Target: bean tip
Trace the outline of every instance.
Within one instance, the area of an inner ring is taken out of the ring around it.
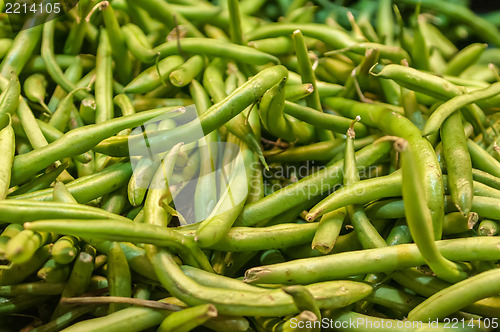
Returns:
[[[315,220],[317,217],[319,213],[317,212],[313,212],[315,213],[308,213],[305,218],[306,218],[306,220],[310,222]]]

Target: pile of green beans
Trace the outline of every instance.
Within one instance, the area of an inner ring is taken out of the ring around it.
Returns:
[[[500,11],[477,15],[466,0],[361,0],[354,1],[298,0],[82,0],[58,18],[28,15],[21,31],[10,29],[17,2],[0,1],[0,329],[45,332],[233,331],[238,332],[347,331],[500,331]],[[42,4],[54,6],[59,0],[44,0]]]

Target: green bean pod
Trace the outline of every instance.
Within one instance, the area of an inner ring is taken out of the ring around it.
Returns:
[[[499,94],[500,92],[500,83],[494,83],[485,89],[472,92],[471,93],[458,96],[451,99],[437,108],[430,116],[423,129],[423,135],[426,136],[436,132],[440,128],[442,124],[451,114],[468,105],[474,103],[490,98]]]
[[[100,6],[105,26],[110,38],[111,49],[114,60],[118,69],[117,73],[117,77],[122,84],[126,84],[130,81],[132,74],[132,63],[129,58],[127,45],[116,16],[116,13],[111,5],[106,1],[102,1]]]
[[[102,123],[83,127],[71,130],[62,137],[50,144],[26,154],[20,155],[15,157],[13,166],[11,182],[13,186],[25,180],[38,173],[38,171],[52,164],[54,161],[86,152],[94,147],[98,142],[119,132],[124,129],[134,127],[141,124],[150,119],[160,115],[176,115],[184,111],[182,109],[174,108],[169,108],[165,109],[157,109],[128,116],[109,120]],[[67,151],[70,146],[72,151]]]
[[[240,162],[236,161],[229,178],[222,188],[222,194],[210,215],[203,221],[199,225],[196,230],[195,241],[203,248],[209,247],[219,242],[230,230],[233,224],[239,215],[245,204],[248,194],[248,186],[240,185],[241,178],[246,176],[244,163]]]
[[[467,149],[467,139],[464,132],[460,113],[455,113],[448,118],[443,124],[441,131],[441,138],[443,146],[443,152],[447,170],[448,178],[448,185],[454,202],[458,209],[464,216],[469,214],[472,205],[473,191],[473,182],[471,158]]]
[[[165,318],[156,331],[161,332],[188,332],[197,327],[203,324],[208,320],[214,317],[217,317],[218,313],[216,307],[211,304],[205,304],[189,308],[173,313]]]
[[[61,297],[71,297],[80,295],[86,292],[87,288],[89,284],[93,269],[94,265],[94,256],[84,251],[82,251],[78,256],[76,260],[72,270],[70,276],[62,293]],[[52,319],[56,319],[70,310],[70,308],[59,303],[55,309],[52,315]]]
[[[342,279],[352,275],[382,272],[386,273],[424,264],[425,262],[416,244],[403,244],[390,247],[353,251],[318,257],[300,259],[284,263],[252,268],[247,270],[244,281],[251,283],[283,283],[288,284],[292,283],[303,284],[327,280]],[[437,248],[445,258],[454,261],[487,260],[495,259],[499,254],[495,252],[495,246],[500,242],[496,237],[481,238],[475,237],[473,238],[464,238],[436,241]]]
[[[40,268],[50,257],[50,253],[51,245],[45,245],[37,250],[26,262],[22,263],[14,263],[7,269],[0,270],[0,285],[2,286],[19,284],[26,278],[32,274]]]
[[[0,257],[5,260],[5,252],[8,241],[13,237],[22,231],[23,229],[22,225],[16,224],[8,224],[2,232],[0,236]]]
[[[205,58],[200,55],[195,55],[189,59],[183,64],[171,72],[168,76],[172,84],[177,87],[187,86],[203,69],[205,64]]]
[[[220,314],[259,316],[280,316],[298,312],[290,296],[279,290],[271,290],[266,293],[228,290],[212,288],[200,285],[184,275],[182,271],[177,265],[170,254],[164,251],[149,251],[149,256],[164,287],[181,300],[191,305],[210,303],[214,304]],[[367,296],[372,290],[371,286],[349,281],[330,282],[308,285],[307,289],[314,297],[320,308],[333,308],[345,306]],[[338,293],[341,288],[342,294]]]
[[[162,82],[166,80],[172,72],[184,63],[184,61],[181,56],[176,55],[172,55],[158,62],[158,64],[147,69],[138,75],[129,83],[125,87],[125,93],[146,93],[151,91],[161,86]]]
[[[109,285],[110,296],[128,297],[126,298],[132,297],[132,284],[130,270],[123,251],[118,243],[114,242],[108,255],[108,267],[107,274]],[[126,305],[116,303],[112,303],[109,308],[108,314],[121,310],[127,307]]]
[[[202,38],[187,38],[181,40],[180,43],[182,51],[188,54],[195,55],[199,55],[214,56],[224,58],[230,58],[242,63],[254,65],[264,65],[270,63],[279,64],[279,59],[271,54],[265,53],[251,47],[233,44],[216,39]],[[156,47],[155,51],[159,53],[161,58],[171,55],[179,54],[178,46],[176,41],[169,41]]]
[[[445,317],[452,313],[457,311],[477,301],[487,297],[497,295],[500,291],[498,285],[498,279],[500,275],[500,270],[494,269],[490,271],[484,272],[457,283],[443,290],[438,292],[430,297],[415,308],[408,314],[408,320],[412,321],[425,320],[432,320]]]
[[[123,241],[132,241],[142,243],[148,243],[167,246],[176,250],[189,262],[194,265],[210,271],[211,269],[206,257],[196,244],[193,239],[180,234],[174,230],[160,226],[145,224],[128,222],[114,221],[104,222],[100,221],[93,224],[93,229],[88,228],[90,220],[86,220],[83,224],[75,219],[68,223],[60,223],[55,220],[46,221],[46,226],[52,229],[56,229],[59,234],[69,235],[98,240]],[[36,223],[25,223],[25,228],[29,229],[32,228],[44,227],[42,223],[38,222]]]
[[[499,232],[500,227],[497,221],[487,219],[483,219],[480,223],[478,227],[478,234],[481,236],[493,236],[498,234]]]
[[[479,59],[481,55],[486,49],[488,45],[484,44],[474,43],[476,44],[471,44],[466,47],[454,56],[449,62],[444,71],[444,74],[452,76],[460,76],[466,69],[472,65]]]
[[[48,107],[45,103],[45,99],[47,91],[46,91],[48,83],[44,75],[37,73],[31,75],[25,80],[23,85],[23,89],[27,97],[30,101],[39,103],[46,111],[50,111]]]
[[[14,131],[9,120],[9,124],[4,128],[0,130],[0,154],[2,157],[0,163],[0,199],[5,199],[8,193],[10,187],[11,173],[15,152],[15,136]]]
[[[408,202],[405,206],[405,214],[408,225],[413,238],[424,258],[433,271],[442,279],[452,282],[456,282],[467,278],[467,273],[465,273],[461,267],[443,257],[437,248],[433,238],[432,223],[432,218],[426,205],[422,191],[420,174],[415,166],[415,159],[406,141],[395,142],[401,154],[403,174],[403,187],[402,185],[403,198]]]
[[[365,104],[340,98],[326,98],[324,102],[345,116],[353,118],[359,114],[362,120],[365,124],[378,127],[387,134],[405,138],[410,144],[413,151],[420,151],[415,157],[418,164],[418,168],[424,181],[424,192],[427,204],[431,211],[435,239],[441,238],[443,212],[444,208],[443,200],[444,186],[441,179],[442,175],[436,155],[432,146],[427,139],[422,138],[421,132],[410,120],[391,111],[381,105],[371,104]]]
[[[346,216],[347,212],[345,208],[340,208],[323,215],[320,221],[311,245],[311,248],[319,251],[323,254],[327,254],[331,251],[335,244],[342,228],[342,225]]]
[[[259,107],[259,115],[264,126],[269,132],[276,136],[284,139],[290,142],[308,143],[312,140],[314,133],[312,126],[302,122],[294,121],[283,114],[285,99],[285,86],[286,78],[263,94]]]
[[[49,188],[52,183],[59,177],[64,170],[68,168],[68,162],[65,162],[52,169],[50,169],[45,173],[35,178],[29,182],[25,184],[9,194],[8,198],[14,198],[15,196]]]
[[[50,284],[54,283],[58,284],[66,282],[70,274],[71,269],[69,265],[57,263],[54,259],[50,259],[37,273],[37,277],[45,281]]]
[[[35,232],[28,230],[23,230],[8,241],[6,248],[6,258],[15,263],[19,264],[24,263],[30,259],[35,253],[38,249],[44,245],[52,242],[54,234],[45,232]]]
[[[307,221],[313,221],[326,213],[351,204],[363,204],[378,199],[386,197],[393,197],[401,195],[402,175],[401,171],[397,171],[388,175],[365,180],[357,182],[347,185],[336,191],[310,209],[306,217]]]
[[[72,262],[77,256],[79,252],[79,248],[78,245],[80,241],[78,238],[71,236],[63,236],[57,240],[54,244],[52,248],[52,257],[54,261],[60,264],[68,264]]]
[[[17,74],[11,74],[8,83],[2,89],[2,93],[0,96],[0,118],[7,114],[13,115],[16,110],[19,104],[20,93],[21,89],[19,80]]]
[[[471,139],[467,139],[467,146],[473,166],[478,169],[487,172],[491,175],[496,177],[500,177],[500,162],[498,161],[492,156]]]

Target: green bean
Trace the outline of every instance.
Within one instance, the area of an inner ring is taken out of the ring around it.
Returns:
[[[452,212],[447,214],[446,214],[444,219],[443,226],[443,234],[447,235],[461,233],[466,232],[473,228],[478,221],[478,217],[477,213],[472,212],[465,216],[458,212]]]
[[[23,229],[22,225],[16,224],[8,224],[3,231],[0,236],[0,257],[5,260],[5,254],[6,246],[9,240],[23,230]]]
[[[402,219],[397,220],[386,239],[386,243],[390,246],[400,244],[404,244],[413,242],[411,234],[405,220]]]
[[[280,213],[300,204],[306,197],[310,199],[318,197],[324,192],[329,191],[334,187],[340,184],[342,180],[342,169],[343,162],[341,161],[319,171],[312,176],[307,177],[267,196],[257,202],[248,205],[244,208],[238,224],[247,226],[254,225],[260,221],[277,215]],[[388,153],[390,145],[382,144],[380,145],[371,145],[359,151],[356,156],[358,167],[366,167],[376,162]],[[314,188],[314,193],[311,189]]]
[[[400,171],[398,171],[388,175],[360,181],[344,187],[334,192],[326,198],[314,206],[309,212],[306,217],[307,221],[312,221],[326,213],[351,204],[361,204],[385,197],[390,197],[399,196],[401,193],[402,175]]]
[[[99,172],[82,177],[68,183],[67,186],[69,191],[79,203],[86,203],[118,189],[129,181],[132,171],[130,163],[121,162],[114,165],[112,165]],[[51,201],[53,194],[53,190],[50,188],[12,197],[14,199],[27,199],[41,201]]]
[[[217,310],[215,306],[211,304],[205,304],[201,305],[175,312],[165,318],[156,331],[162,332],[175,331],[183,332],[187,332],[203,324],[212,318],[217,316],[218,314]]]
[[[203,37],[203,36],[190,21],[185,18],[173,9],[170,4],[164,2],[160,0],[146,0],[142,2],[140,7],[144,9],[154,18],[162,22],[171,29],[175,28],[177,24],[176,22],[181,25],[185,26],[188,36],[193,37]],[[134,1],[127,0],[127,3],[131,3]],[[176,20],[173,18],[176,17]]]
[[[45,103],[46,89],[48,83],[44,75],[38,73],[30,75],[25,81],[23,85],[24,91],[27,97],[30,101],[39,103],[46,111],[50,111],[48,107]]]
[[[5,199],[6,196],[10,187],[11,177],[11,171],[13,163],[15,152],[15,138],[14,131],[9,120],[9,124],[4,128],[0,130],[0,154],[2,157],[0,164],[0,199]]]
[[[105,26],[110,38],[109,39],[111,46],[111,51],[117,68],[121,68],[117,72],[118,79],[123,84],[124,84],[130,81],[132,73],[132,63],[129,58],[127,46],[122,32],[113,7],[106,1],[100,2],[100,9],[102,13]]]
[[[494,83],[486,89],[472,92],[471,93],[458,96],[451,99],[437,108],[430,116],[423,130],[423,135],[427,136],[437,131],[444,121],[446,119],[452,114],[462,108],[470,104],[498,95],[500,92],[500,83]]]
[[[463,215],[468,215],[471,209],[473,193],[473,183],[471,158],[467,149],[467,144],[461,117],[459,113],[455,113],[448,118],[443,124],[441,131],[441,137],[443,145],[443,152],[446,164],[448,179],[448,184],[454,203]]]
[[[0,201],[0,206],[3,213],[0,218],[1,222],[16,223],[22,223],[36,220],[42,218],[85,218],[90,219],[94,218],[103,219],[115,219],[125,221],[129,221],[129,219],[92,207],[70,203],[42,202],[27,200],[6,200]],[[52,187],[50,191],[52,194]]]
[[[498,222],[491,220],[487,219],[483,219],[480,223],[478,227],[478,234],[481,236],[492,236],[496,235],[499,231],[499,227]]]
[[[64,283],[68,278],[71,270],[69,265],[61,264],[57,263],[54,259],[49,259],[45,264],[37,273],[37,277],[45,281],[50,284],[53,283]],[[63,293],[61,291],[59,294]]]
[[[301,82],[304,84],[313,84],[313,90],[311,94],[305,97],[306,105],[319,112],[323,112],[322,106],[320,100],[319,93],[316,87],[316,79],[308,54],[308,50],[301,31],[298,29],[293,32],[293,39],[295,51],[298,63],[298,70],[301,77]],[[329,140],[333,137],[332,133],[326,130],[320,130],[317,134],[320,140]]]
[[[414,35],[412,51],[412,59],[414,63],[414,67],[420,70],[430,70],[430,63],[429,56],[430,58],[429,49],[426,42],[425,38],[422,32],[422,27],[423,23],[426,19],[422,16],[416,14],[416,18],[417,20],[414,32]]]
[[[420,130],[408,119],[388,110],[380,105],[360,103],[340,98],[326,98],[325,103],[346,116],[353,118],[359,114],[362,120],[365,124],[378,127],[387,134],[401,137],[409,141],[413,151],[420,151],[415,156],[418,166],[419,171],[424,181],[424,192],[427,204],[431,211],[435,239],[441,239],[441,234],[443,211],[443,196],[444,188],[441,177],[441,173],[435,152],[428,140],[422,138]],[[425,154],[421,151],[427,151]]]
[[[56,141],[28,154],[17,156],[14,159],[11,181],[13,185],[17,184],[32,176],[55,161],[62,158],[80,154],[89,150],[103,139],[119,132],[124,129],[139,125],[148,120],[157,116],[168,113],[172,114],[177,114],[183,111],[173,108],[168,109],[159,109],[120,118],[114,119],[95,125],[78,128],[70,131]],[[67,151],[71,147],[72,152]]]
[[[363,206],[356,204],[351,204],[347,206],[347,211],[352,225],[356,231],[357,237],[363,248],[367,249],[386,246],[385,242],[366,216]],[[354,128],[354,123],[360,120],[359,115],[352,123],[350,128],[347,131],[347,139],[345,151],[344,168],[344,187],[350,189],[355,185],[360,183],[359,179],[359,175],[356,163],[354,147],[354,141],[355,135]]]
[[[66,94],[67,95],[62,101],[52,115],[48,123],[51,126],[63,132],[64,132],[67,126],[72,112],[76,112],[76,108],[73,102],[75,93],[79,91],[84,89],[89,90],[86,88],[78,88]]]
[[[189,59],[184,63],[174,70],[168,75],[170,81],[174,86],[179,87],[185,86],[189,84],[203,69],[205,64],[205,60],[203,56],[195,55]]]
[[[254,268],[247,270],[245,281],[253,283],[283,283],[288,284],[292,283],[303,284],[320,281],[339,279],[352,275],[383,272],[388,274],[392,271],[420,265],[426,263],[415,244],[404,244],[390,247],[347,252],[334,255],[301,259],[289,262]],[[495,237],[481,238],[475,237],[436,241],[436,245],[444,257],[453,261],[486,260],[494,260],[496,256],[494,247],[499,243]]]
[[[280,37],[260,39],[248,42],[248,46],[252,47],[260,51],[274,55],[278,56],[288,54],[294,50],[292,41],[289,37],[281,36]]]
[[[131,293],[132,285],[129,267],[124,254],[119,244],[114,242],[108,255],[109,262],[108,263],[108,277],[110,296],[131,297]],[[126,305],[116,303],[112,303],[109,308],[108,314],[124,309]]]
[[[256,65],[264,65],[270,63],[279,64],[279,59],[272,55],[247,46],[233,44],[216,39],[200,38],[187,38],[181,40],[180,44],[181,46],[182,52],[193,55],[202,55],[213,56],[232,59],[242,63]],[[178,46],[176,41],[169,41],[155,48],[155,51],[160,53],[160,57],[165,57],[170,55],[179,54]]]
[[[50,255],[50,251],[51,245],[45,245],[37,250],[35,254],[30,257],[27,262],[21,263],[13,263],[8,269],[4,269],[0,270],[0,285],[2,286],[19,284],[26,278],[36,271],[49,259]]]
[[[369,316],[351,311],[333,311],[326,314],[326,316],[340,326],[345,326],[344,331],[353,332],[359,332],[375,328],[377,325],[381,327],[376,329],[383,332],[416,332],[424,330],[432,330],[438,332],[443,332],[448,331],[449,328],[444,323],[422,322],[418,324],[408,323],[405,324],[405,321]],[[461,329],[465,332],[482,331],[478,323],[474,322],[472,326],[468,325]],[[358,325],[350,325],[349,322],[353,322],[356,321],[363,322]]]
[[[199,138],[196,134],[197,130],[191,130],[201,124],[205,134],[211,132],[234,117],[257,100],[268,89],[285,77],[286,73],[286,69],[281,66],[274,66],[263,70],[234,92],[225,99],[213,106],[199,117],[199,121],[192,121],[173,130],[155,132],[148,136],[149,141],[151,145],[157,144],[155,142],[161,141],[163,149],[167,149],[179,141],[186,143],[191,142]],[[124,155],[129,153],[128,146],[134,147],[144,140],[142,134],[140,136],[116,138],[105,140],[96,147],[95,151],[107,153],[114,152],[113,154]],[[254,136],[249,133],[241,133],[249,137],[253,137],[253,141],[257,146],[252,150],[260,152],[260,145],[256,141]]]
[[[284,112],[296,118],[312,125],[316,128],[328,129],[337,132],[344,133],[349,127],[351,120],[340,116],[326,113],[315,112],[312,108],[305,107],[285,100],[285,105]],[[365,137],[368,133],[367,129],[362,123],[356,123],[354,129],[355,127],[356,133],[361,137]]]
[[[377,34],[381,41],[388,45],[394,44],[393,43],[394,23],[392,15],[392,9],[390,1],[381,1],[380,5],[377,12],[376,21],[376,28]]]
[[[126,241],[131,241],[142,243],[148,243],[160,245],[166,245],[177,250],[189,262],[210,271],[211,268],[205,256],[196,245],[193,239],[187,237],[167,228],[154,225],[115,221],[99,221],[95,223],[89,220],[82,222],[74,219],[69,222],[60,223],[55,220],[49,220],[44,222],[49,227],[57,230],[59,234],[71,235],[86,238],[91,238],[95,240]],[[25,223],[25,228],[34,227],[32,228],[44,227],[42,223],[38,222],[36,223]],[[91,223],[93,228],[89,229]]]
[[[45,189],[50,187],[50,186],[60,175],[68,166],[68,162],[66,162],[52,169],[49,169],[48,172],[41,175],[35,178],[29,182],[25,184],[9,194],[8,198],[14,198],[15,196],[33,192],[36,191]]]
[[[0,296],[8,296],[8,297],[24,295],[57,295],[61,294],[64,288],[65,284],[63,283],[49,283],[41,281],[36,282],[26,283],[15,285],[0,286]]]
[[[127,193],[127,186],[123,185],[115,191],[109,193],[102,197],[101,202],[101,209],[116,214],[121,214],[126,207],[128,202]]]
[[[236,162],[231,171],[230,177],[221,189],[221,197],[208,217],[200,223],[196,230],[195,240],[201,248],[209,247],[221,241],[230,230],[233,224],[237,218],[244,206],[248,195],[248,186],[242,186],[239,182],[242,176],[246,176],[245,171],[245,164]]]
[[[136,58],[143,63],[149,64],[154,62],[158,55],[158,52],[155,51],[147,39],[143,31],[137,26],[134,24],[130,23],[121,27],[124,38],[128,49],[134,56]]]
[[[217,192],[215,166],[217,161],[218,149],[216,143],[219,139],[217,132],[214,131],[198,141],[198,145],[200,150],[200,155],[201,161],[199,177],[197,182],[195,194],[196,199],[194,202],[194,212],[196,220],[202,220],[206,218],[214,208],[217,201]],[[211,105],[210,99],[206,91],[198,81],[193,80],[189,88],[194,101],[198,114],[204,113]]]
[[[306,161],[309,160],[330,160],[332,157],[337,155],[338,148],[342,146],[343,140],[339,139],[335,139],[330,141],[325,141],[297,147],[291,147],[284,149],[269,150],[264,152],[264,155],[269,163],[280,162]]]
[[[436,275],[445,280],[452,282],[456,282],[467,278],[467,274],[463,270],[463,268],[448,260],[440,253],[433,238],[432,221],[430,210],[426,208],[426,204],[421,184],[421,179],[419,171],[415,164],[415,158],[406,141],[396,142],[398,151],[401,155],[402,162],[403,184],[402,188],[403,198],[408,202],[405,205],[405,216],[411,233],[414,240],[427,263]]]
[[[76,86],[65,76],[58,64],[54,55],[54,38],[55,20],[49,20],[39,28],[43,27],[43,33],[41,53],[43,59],[46,65],[46,69],[53,80],[67,92],[75,90]],[[80,100],[88,97],[88,94],[83,92],[84,91],[80,91],[74,95]]]
[[[176,55],[172,55],[162,60],[155,66],[149,68],[144,71],[133,79],[125,88],[125,93],[146,93],[151,91],[160,86],[161,86],[162,82],[168,78],[170,74],[184,62],[181,56]]]
[[[481,44],[477,43],[475,44],[471,44],[466,47],[454,56],[450,61],[445,69],[444,74],[449,75],[456,76],[460,76],[460,74],[470,66],[474,64],[480,57],[482,53],[486,50],[487,46],[486,44]]]
[[[81,78],[83,71],[83,66],[81,57],[77,56],[74,61],[66,70],[64,74],[70,81],[76,84]],[[47,106],[52,112],[56,110],[59,104],[63,98],[67,95],[63,88],[59,86],[57,86]]]
[[[40,305],[46,302],[50,298],[46,296],[22,296],[7,300],[5,298],[0,305],[0,314],[5,315],[14,314],[25,310],[34,306]]]
[[[500,177],[500,162],[495,159],[494,157],[489,154],[482,148],[480,146],[470,139],[467,139],[467,147],[469,151],[472,163],[473,166],[479,170],[487,172],[496,177]]]
[[[393,80],[400,85],[416,92],[419,92],[438,99],[446,100],[462,94],[461,89],[447,80],[436,75],[424,72],[422,72],[412,68],[394,64],[390,64],[384,66],[376,65],[369,71],[374,76]]]
[[[166,211],[161,205],[162,200],[171,195],[169,187],[169,180],[171,177],[181,148],[183,144],[179,143],[172,148],[165,156],[161,158],[161,161],[151,181],[146,199],[144,205],[144,222],[151,225],[157,225],[166,227],[169,223],[171,219],[171,214]]]
[[[1,38],[0,41],[0,58],[3,59],[7,53],[8,53],[13,44],[13,40],[9,38]]]
[[[164,251],[152,251],[149,255],[164,287],[170,292],[183,301],[191,305],[197,305],[207,303],[211,303],[215,305],[218,311],[222,314],[258,316],[280,316],[298,312],[289,296],[280,290],[271,290],[266,293],[257,292],[238,291],[212,288],[200,285],[185,276],[182,271],[177,265],[170,254]],[[340,282],[331,282],[308,285],[307,289],[315,298],[320,308],[332,308],[345,306],[368,295],[371,291],[371,287],[357,282],[344,281]],[[344,291],[339,292],[340,288]]]
[[[6,113],[7,114],[13,115],[17,108],[19,104],[20,99],[20,84],[17,75],[11,74],[8,82],[5,86],[2,86],[3,90],[2,94],[0,96],[0,117],[4,117]]]
[[[401,86],[400,103],[404,107],[405,116],[408,118],[421,130],[423,129],[426,120],[424,118],[421,110],[419,109],[419,105],[416,96],[415,92],[405,88]]]
[[[77,296],[83,294],[87,290],[90,280],[93,268],[94,262],[94,256],[84,251],[82,251],[78,256],[76,260],[72,270],[70,276],[62,293],[61,298]],[[59,302],[52,315],[52,320],[57,318],[69,311],[69,308],[62,305]]]
[[[40,332],[53,332],[60,331],[67,326],[73,321],[95,309],[95,306],[82,306],[73,309],[67,312],[61,316],[41,326],[36,327],[33,331]]]
[[[341,208],[323,215],[321,219],[312,242],[311,248],[319,251],[323,254],[327,254],[331,251],[335,244],[342,228],[342,225],[347,213],[346,208]]]
[[[38,72],[43,73],[47,73],[47,66],[43,59],[41,55],[33,56],[27,64],[25,70],[29,73]],[[55,56],[55,61],[59,66],[62,69],[66,70],[74,63],[75,57],[74,55],[65,55],[59,54]],[[84,70],[88,70],[95,67],[95,57],[90,55],[79,55],[80,60]]]
[[[321,320],[321,313],[317,304],[314,298],[310,292],[303,286],[299,285],[294,285],[288,286],[282,288],[283,291],[292,297],[297,309],[302,312],[305,311],[310,311],[316,316],[317,320]]]
[[[35,232],[27,230],[23,230],[10,239],[7,243],[6,250],[6,258],[11,261],[15,263],[23,263],[29,260],[35,253],[38,249],[44,245],[52,242],[54,236],[50,233],[42,232]]]
[[[314,129],[309,124],[294,121],[286,117],[283,113],[285,102],[285,80],[283,80],[263,94],[259,107],[259,115],[264,126],[270,133],[291,142],[297,141],[301,143],[307,143],[312,140],[314,133]]]
[[[192,279],[196,282],[203,286],[226,289],[241,290],[251,292],[266,292],[268,289],[252,285],[246,284],[239,280],[208,272],[187,265],[183,265],[179,268],[181,268],[185,275]]]
[[[60,264],[69,264],[75,259],[79,252],[78,245],[80,241],[78,238],[71,236],[63,236],[57,240],[54,244],[52,248],[52,256],[55,261]]]
[[[436,319],[445,317],[454,312],[481,299],[499,294],[498,287],[492,285],[498,285],[497,281],[499,273],[498,269],[493,270],[481,273],[468,279],[457,283],[435,294],[412,310],[408,315],[408,320],[413,320]]]
[[[1,69],[0,76],[7,77],[13,72],[17,75],[20,75],[29,60],[34,52],[36,47],[38,44],[42,34],[42,25],[37,25],[36,18],[35,16],[25,23],[26,28],[18,33],[12,45],[0,64]]]

